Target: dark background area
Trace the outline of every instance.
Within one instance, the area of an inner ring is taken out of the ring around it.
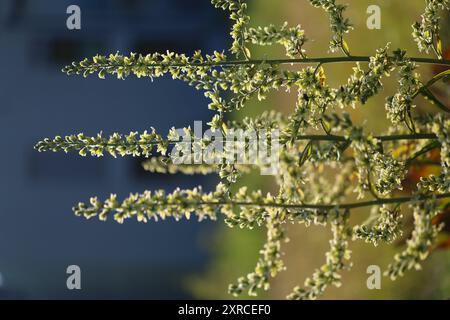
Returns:
[[[98,195],[101,199],[115,192],[122,198],[133,192],[159,188],[170,190],[178,186],[212,185],[208,179],[199,177],[166,176],[146,173],[140,166],[140,159],[82,158],[75,154],[36,153],[32,146],[41,138],[82,132],[92,136],[103,129],[103,133],[141,131],[154,127],[161,132],[166,132],[171,126],[180,127],[192,125],[194,120],[207,120],[210,115],[202,94],[183,83],[166,78],[156,80],[128,78],[126,82],[113,79],[101,80],[96,78],[68,77],[59,71],[65,64],[98,54],[139,52],[143,53],[170,50],[189,54],[200,47],[206,54],[218,48],[227,48],[228,22],[224,13],[214,9],[208,1],[172,0],[168,1],[124,0],[92,1],[2,0],[0,4],[0,137],[1,152],[0,181],[0,298],[191,298],[183,285],[184,277],[203,269],[209,258],[199,239],[211,230],[212,224],[207,223],[166,221],[157,223],[140,224],[134,221],[119,225],[114,222],[87,221],[72,214],[71,207],[80,201],[88,201],[89,197]],[[69,291],[66,287],[66,267],[73,264],[81,267],[82,290]],[[81,30],[68,30],[66,26],[66,8],[72,4],[80,6],[82,14]]]

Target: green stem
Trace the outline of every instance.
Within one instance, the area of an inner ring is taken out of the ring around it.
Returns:
[[[422,88],[428,88],[434,84],[435,83],[444,78],[448,76],[450,76],[450,70],[446,70],[436,75],[423,86]]]
[[[413,196],[382,199],[379,199],[361,202],[341,204],[296,204],[274,203],[245,202],[243,201],[229,201],[207,202],[194,202],[188,204],[192,205],[199,206],[205,205],[212,206],[214,205],[221,206],[229,205],[234,206],[268,207],[274,208],[295,209],[325,210],[339,209],[340,210],[348,210],[366,207],[370,207],[378,205],[393,204],[415,203],[423,201],[427,199],[445,199],[450,198],[450,193],[445,193],[443,194],[436,194],[424,196],[421,198],[417,198]],[[171,205],[166,203],[163,205]],[[172,205],[178,205],[177,203]]]
[[[383,142],[391,141],[406,140],[433,140],[438,138],[435,134],[423,133],[418,133],[416,134],[401,134],[395,135],[375,136],[374,138]],[[344,136],[328,135],[302,135],[296,137],[296,140],[324,141],[340,141],[345,142],[352,140]]]
[[[143,143],[138,141],[135,143],[129,143],[124,141],[119,143],[107,143],[109,142],[94,144],[82,144],[79,142],[69,142],[64,140],[59,143],[62,146],[84,147],[91,146],[89,147],[97,146],[108,147],[131,146],[147,146],[156,145],[162,142],[156,140]],[[432,140],[437,139],[437,135],[430,133],[417,133],[415,134],[401,134],[395,135],[375,136],[375,138],[383,142],[403,140]],[[351,142],[351,139],[343,136],[331,135],[301,135],[296,137],[296,141],[328,141]],[[188,140],[171,140],[165,141],[169,144],[188,143],[196,140],[195,138],[190,141]],[[221,141],[225,143],[228,141],[226,140]]]
[[[340,57],[321,57],[289,59],[262,59],[240,60],[233,60],[218,62],[203,62],[186,64],[178,63],[155,63],[146,66],[148,67],[221,67],[241,65],[248,65],[269,64],[273,65],[296,64],[314,64],[319,63],[324,64],[354,62],[370,62],[370,56],[342,56]],[[444,60],[413,57],[408,60],[425,64],[442,65],[450,66],[450,60]],[[90,65],[99,68],[108,68],[114,66],[114,65],[108,63],[102,64],[98,63]],[[119,67],[123,65],[116,65]],[[394,58],[392,55],[390,58]]]
[[[309,58],[287,59],[269,59],[265,60],[261,59],[245,60],[233,60],[216,63],[208,63],[190,64],[193,66],[209,66],[207,65],[216,66],[244,65],[253,64],[260,64],[264,63],[269,64],[312,64],[317,63],[326,64],[333,63],[356,62],[370,62],[370,56],[343,56],[341,57],[325,57]],[[409,58],[409,60],[416,62],[425,64],[446,65],[450,65],[450,60],[444,60],[425,58]]]
[[[440,147],[440,145],[439,141],[434,141],[426,145],[420,150],[413,154],[411,158],[409,158],[406,162],[407,165],[411,164],[412,162],[421,156],[436,148]]]
[[[344,62],[370,62],[370,56],[343,56],[341,57],[324,57],[310,58],[288,59],[272,59],[264,60],[260,59],[256,60],[251,60],[247,61],[243,60],[227,61],[219,63],[212,65],[230,65],[253,64],[259,64],[263,63],[272,64],[309,64],[320,63],[324,64]],[[425,58],[409,58],[409,60],[416,62],[425,64],[444,65],[450,65],[450,60],[444,60]]]
[[[434,105],[441,110],[447,113],[450,113],[450,109],[449,109],[427,88],[422,88],[418,91]]]

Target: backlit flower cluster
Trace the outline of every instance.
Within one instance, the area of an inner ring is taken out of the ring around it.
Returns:
[[[414,229],[404,251],[397,255],[385,274],[394,280],[410,269],[418,269],[430,251],[442,226],[433,223],[433,217],[443,210],[443,202],[450,197],[450,120],[447,112],[428,87],[444,77],[438,76],[423,84],[420,79],[417,58],[409,57],[404,50],[391,50],[388,44],[367,57],[352,57],[344,37],[352,28],[348,19],[344,17],[346,7],[335,0],[309,0],[313,6],[324,9],[329,15],[332,34],[331,51],[341,50],[343,55],[332,60],[325,58],[309,58],[303,48],[307,38],[300,26],[281,25],[251,26],[245,0],[212,0],[213,6],[228,11],[232,23],[230,53],[217,51],[207,55],[197,51],[192,56],[168,51],[163,53],[98,56],[73,63],[62,70],[67,73],[88,76],[95,73],[101,79],[111,74],[121,80],[131,76],[155,79],[166,75],[183,82],[203,92],[208,101],[208,107],[216,112],[208,123],[211,133],[224,135],[239,130],[251,130],[268,136],[275,132],[280,133],[265,142],[265,147],[279,145],[279,149],[270,156],[280,164],[272,174],[276,185],[274,194],[247,187],[237,188],[236,183],[245,184],[257,168],[262,172],[272,165],[271,161],[259,161],[249,164],[230,161],[230,147],[208,153],[216,138],[196,136],[190,126],[179,130],[172,128],[166,136],[151,128],[143,133],[86,135],[81,133],[44,139],[36,144],[37,151],[71,152],[98,157],[105,155],[146,157],[142,167],[151,173],[217,174],[221,180],[213,191],[205,191],[201,188],[148,191],[131,194],[122,201],[115,193],[105,200],[94,197],[87,203],[80,203],[74,207],[75,215],[105,220],[110,217],[120,223],[130,219],[145,222],[171,218],[178,220],[194,216],[201,220],[223,218],[225,223],[232,228],[265,228],[267,238],[253,271],[229,286],[230,293],[255,295],[261,290],[269,290],[271,279],[284,270],[282,244],[288,240],[287,224],[320,225],[331,229],[330,249],[325,255],[325,263],[287,296],[291,299],[315,299],[321,296],[327,287],[341,285],[341,273],[351,267],[350,256],[350,242],[361,240],[371,244],[391,243],[403,233],[402,217],[412,213],[414,220]],[[375,117],[388,118],[391,126],[384,132],[370,132],[364,123],[356,123],[347,110],[361,108],[373,97],[382,93],[383,80],[392,74],[398,76],[398,86]],[[448,7],[448,0],[426,0],[426,9],[421,22],[415,24],[413,35],[421,50],[428,51],[432,48],[439,54],[439,11]],[[226,114],[245,108],[251,98],[262,100],[275,90],[295,91],[297,98],[289,113],[271,111],[238,120],[229,120]],[[423,176],[412,191],[402,190],[411,165],[417,165],[434,150],[440,150],[440,172],[433,175]],[[353,71],[345,83],[335,86],[329,85],[326,75],[326,63],[353,62]],[[250,49],[254,46],[283,45],[288,59],[253,58]],[[416,98],[421,95],[436,103],[426,103],[427,114],[416,114]],[[369,219],[355,226],[350,218],[353,211],[361,208],[360,214],[369,214]],[[251,151],[251,144],[245,137],[237,142],[243,155]],[[205,153],[217,161],[206,161]],[[201,150],[199,159],[192,152]],[[439,60],[429,58],[427,62],[434,63]],[[181,144],[186,138],[191,142],[185,145]]]
[[[424,14],[421,17],[421,21],[413,24],[413,35],[414,39],[418,45],[419,51],[424,51],[428,53],[431,50],[435,50],[437,54],[441,57],[442,53],[442,48],[438,48],[441,46],[441,42],[439,34],[440,26],[440,11],[445,9],[449,9],[450,2],[447,0],[425,0],[426,6]]]
[[[353,28],[348,18],[344,18],[343,14],[346,8],[346,6],[342,4],[337,4],[335,0],[310,0],[310,2],[313,6],[322,8],[328,13],[330,21],[331,30],[333,35],[330,44],[330,48],[332,52],[338,51],[340,48],[346,55],[350,54],[348,47],[344,39],[344,35],[349,32]]]

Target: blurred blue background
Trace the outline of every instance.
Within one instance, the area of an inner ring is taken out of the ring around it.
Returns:
[[[87,221],[72,214],[71,207],[79,201],[87,201],[93,194],[103,198],[114,192],[121,197],[148,189],[163,188],[170,190],[178,186],[191,187],[201,184],[211,186],[213,181],[198,177],[167,176],[146,173],[141,169],[140,159],[82,158],[75,154],[36,153],[32,146],[41,138],[82,132],[91,136],[101,130],[106,133],[116,132],[142,131],[152,126],[164,133],[172,126],[180,127],[194,124],[194,120],[206,120],[210,117],[203,94],[182,83],[166,78],[155,80],[130,78],[126,81],[65,76],[60,70],[65,64],[98,54],[164,51],[168,49],[189,54],[200,48],[207,53],[219,48],[227,48],[228,23],[225,15],[211,6],[209,1],[157,0],[60,1],[2,0],[0,4],[0,132],[1,145],[0,173],[0,298],[191,298],[183,285],[185,277],[204,268],[209,258],[205,247],[200,245],[200,239],[211,231],[212,224],[193,221],[178,223],[171,221],[143,224],[131,221],[119,226],[113,222]],[[81,266],[82,290],[66,290],[66,267],[73,264]],[[81,30],[71,31],[66,28],[66,9],[71,3],[81,7]]]

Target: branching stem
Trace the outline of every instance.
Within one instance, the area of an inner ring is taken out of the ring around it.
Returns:
[[[220,66],[248,65],[267,64],[273,65],[294,64],[313,64],[317,63],[324,64],[354,62],[370,62],[370,56],[342,56],[340,57],[313,57],[293,59],[263,59],[241,60],[233,60],[217,62],[205,62],[184,64],[178,63],[171,64],[169,63],[157,63],[150,65],[156,67],[160,66],[179,67],[184,67],[189,66],[193,67]],[[408,59],[411,61],[425,64],[442,65],[450,66],[450,60],[445,60],[414,57]]]
[[[197,206],[211,206],[215,205],[219,206],[223,206],[227,205],[236,206],[264,207],[289,209],[324,210],[330,210],[335,209],[344,210],[348,210],[379,205],[413,203],[422,201],[426,199],[445,199],[450,198],[450,193],[445,193],[441,194],[436,194],[424,196],[420,198],[408,196],[409,197],[385,198],[386,199],[380,198],[379,199],[360,202],[341,204],[296,204],[274,203],[266,203],[238,201],[197,202],[188,203]],[[170,204],[164,203],[164,205],[172,205]]]
[[[417,133],[415,134],[407,134],[389,135],[375,136],[375,138],[383,142],[403,140],[433,140],[437,139],[436,135],[431,133]],[[351,139],[343,136],[333,135],[301,135],[297,136],[295,140],[300,141],[328,141],[347,142],[352,141]],[[107,142],[103,143],[99,143],[98,146],[108,147],[129,146],[139,145],[140,146],[147,146],[156,145],[162,142],[155,139],[155,141],[149,141],[142,143],[138,141],[135,143],[128,143],[124,141],[120,143],[111,143]],[[184,143],[188,143],[197,139],[195,138],[190,141],[188,140],[168,140],[167,143],[170,144]],[[72,142],[64,141],[64,146],[72,146],[76,147],[81,144],[78,142]],[[226,143],[227,141],[225,138],[222,142]]]

